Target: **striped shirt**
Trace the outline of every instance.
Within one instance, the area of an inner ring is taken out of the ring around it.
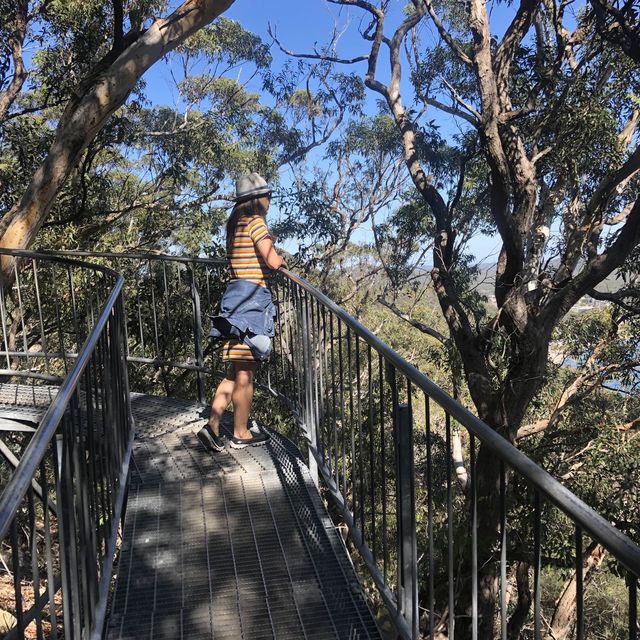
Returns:
[[[257,245],[259,241],[271,236],[263,217],[258,215],[243,216],[238,219],[233,240],[228,257],[232,279],[248,279],[262,286],[267,287],[266,279],[269,269],[264,260],[257,250]]]
[[[257,250],[257,243],[263,239],[271,236],[263,217],[258,215],[247,215],[239,218],[236,227],[232,244],[227,257],[230,264],[231,279],[248,279],[264,287],[268,286],[266,280],[269,270],[264,260]],[[255,359],[248,345],[237,339],[225,340],[222,351],[222,361],[246,361],[253,362]]]

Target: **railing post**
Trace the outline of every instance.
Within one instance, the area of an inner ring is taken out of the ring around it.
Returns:
[[[304,388],[302,416],[309,445],[308,465],[311,476],[315,485],[319,486],[318,464],[313,453],[318,451],[317,444],[317,433],[315,421],[314,397],[314,375],[312,337],[312,324],[310,320],[307,296],[300,296],[300,334],[303,350],[303,384]]]
[[[398,510],[397,522],[399,547],[398,560],[398,581],[400,613],[403,615],[412,631],[412,638],[419,638],[418,586],[417,581],[417,551],[413,438],[413,421],[408,404],[397,404],[395,413],[396,447],[397,506]]]
[[[202,367],[204,358],[203,352],[200,296],[196,284],[196,279],[194,265],[192,264],[189,268],[191,276],[191,289],[193,316],[194,342],[195,348],[195,363],[197,367]],[[198,402],[205,403],[205,389],[204,376],[201,370],[196,370]]]

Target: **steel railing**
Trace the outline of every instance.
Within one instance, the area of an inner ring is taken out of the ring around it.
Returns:
[[[350,531],[350,537],[377,586],[402,638],[435,637],[507,638],[510,611],[507,591],[515,584],[514,563],[525,563],[527,580],[533,584],[531,628],[514,637],[549,638],[550,603],[543,603],[545,584],[543,562],[561,567],[565,575],[575,569],[575,619],[570,637],[583,638],[598,633],[597,611],[591,617],[584,596],[584,553],[598,543],[612,555],[620,569],[613,568],[628,594],[623,637],[638,639],[638,578],[640,574],[640,548],[570,491],[446,393],[342,309],[304,280],[289,272],[278,289],[281,310],[279,335],[290,335],[296,350],[280,380],[286,381],[285,392],[305,426],[311,454]],[[468,480],[464,491],[457,484],[452,454],[453,429],[465,432]],[[481,624],[483,615],[497,616],[497,624]],[[479,589],[495,589],[488,597],[479,595]],[[552,558],[554,546],[563,549]]]
[[[3,563],[0,579],[13,593],[15,625],[2,636],[6,638],[101,638],[106,609],[133,436],[127,376],[122,276],[109,269],[78,261],[26,252],[2,250],[2,254],[16,257],[13,281],[0,290],[2,382],[0,387],[3,405],[15,419],[26,406],[42,410],[36,429],[9,427],[1,433],[4,459],[0,505],[0,537]]]
[[[329,489],[336,509],[349,528],[350,538],[402,638],[435,637],[505,638],[513,636],[514,611],[523,618],[521,637],[547,638],[555,599],[549,566],[567,580],[575,570],[572,637],[583,638],[603,625],[585,597],[585,558],[599,544],[611,554],[606,575],[620,582],[628,597],[619,605],[617,633],[638,640],[637,606],[640,548],[537,465],[452,398],[318,290],[292,273],[280,272],[272,281],[279,312],[274,358],[258,377],[261,385],[286,403],[302,427],[308,446],[310,471]],[[135,390],[147,390],[166,375],[165,391],[205,400],[204,378],[222,369],[216,352],[207,341],[207,314],[213,312],[226,282],[224,265],[221,261],[151,255],[95,254],[91,260],[103,260],[124,272],[135,285],[126,291],[129,361],[140,372],[130,375]],[[455,437],[463,440],[467,481],[459,484],[452,455]]]

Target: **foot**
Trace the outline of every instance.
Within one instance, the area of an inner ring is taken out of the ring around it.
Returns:
[[[270,439],[269,435],[261,431],[256,432],[252,430],[248,432],[250,435],[242,438],[233,436],[229,438],[229,443],[232,448],[237,449],[242,449],[248,446],[257,446],[266,444]]]
[[[209,424],[207,423],[197,432],[197,436],[200,441],[207,450],[213,452],[219,452],[224,451],[225,447],[223,438],[215,433]]]

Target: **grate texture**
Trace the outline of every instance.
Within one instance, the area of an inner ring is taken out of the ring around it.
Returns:
[[[111,640],[130,640],[141,638],[172,639],[347,639],[381,638],[343,545],[324,508],[301,457],[291,443],[274,432],[269,445],[209,454],[193,434],[204,423],[202,405],[177,400],[137,395],[132,400],[137,431],[123,540],[107,637]],[[226,416],[222,430],[230,430],[230,416]]]
[[[31,413],[36,416],[40,417],[48,407],[57,393],[57,387],[48,385],[32,385],[22,384],[0,383],[0,407],[2,411],[20,411],[26,414]]]

